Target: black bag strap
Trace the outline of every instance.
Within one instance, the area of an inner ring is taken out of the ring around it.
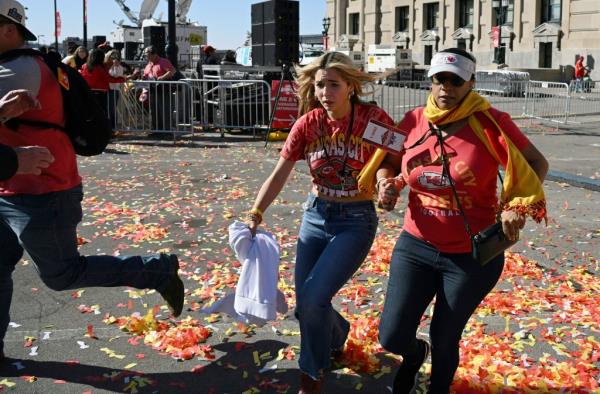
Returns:
[[[437,138],[440,146],[440,152],[443,170],[442,179],[445,174],[448,178],[453,194],[462,217],[465,229],[471,240],[473,240],[475,236],[472,231],[467,219],[466,215],[459,198],[456,190],[454,181],[450,173],[446,153],[444,139],[442,133],[443,130],[439,128],[435,125],[430,122],[429,125],[431,130],[433,131]],[[503,179],[499,171],[498,170],[498,177],[502,185]]]
[[[468,234],[470,239],[472,240],[474,236],[472,232],[465,213],[456,190],[454,181],[450,173],[446,153],[444,139],[442,133],[443,130],[439,128],[430,122],[430,130],[433,130],[438,140],[440,147],[440,152],[442,164],[442,180],[445,174],[449,181],[453,194],[462,217],[465,228]]]

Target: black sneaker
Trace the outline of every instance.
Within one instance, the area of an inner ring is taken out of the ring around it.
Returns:
[[[417,339],[418,345],[420,347],[422,354],[414,363],[403,363],[398,370],[395,376],[393,384],[393,394],[410,394],[415,387],[417,375],[422,365],[429,355],[430,349],[430,344],[426,341],[421,339]]]
[[[177,256],[172,253],[169,257],[173,270],[169,283],[163,290],[159,292],[163,298],[167,303],[169,310],[173,317],[179,317],[182,311],[184,300],[184,286],[178,274],[179,264]]]

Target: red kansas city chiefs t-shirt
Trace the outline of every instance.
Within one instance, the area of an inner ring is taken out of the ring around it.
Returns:
[[[368,123],[372,119],[390,125],[394,123],[386,112],[374,105],[364,104],[354,104],[354,117],[352,129],[349,134],[348,129],[351,118],[351,113],[339,120],[331,120],[323,108],[317,108],[300,117],[293,126],[281,152],[281,157],[287,160],[294,161],[306,159],[312,176],[312,181],[321,194],[333,197],[354,197],[359,195],[356,177],[374,152],[376,147],[363,140],[362,135]]]
[[[443,174],[443,167],[440,158],[440,148],[436,137],[431,135],[421,143],[405,151],[402,161],[402,176],[410,187],[408,207],[405,214],[403,228],[410,234],[431,244],[442,253],[466,253],[471,251],[471,243],[447,176]],[[498,164],[467,123],[462,129],[444,140],[446,154],[448,158],[450,173],[455,184],[456,190],[472,231],[476,233],[494,222],[497,203],[496,187]],[[429,124],[423,113],[423,107],[406,114],[398,127],[411,132],[403,146],[408,147],[413,145],[429,132]],[[517,148],[521,150],[529,145],[529,141],[514,123],[509,115],[491,108],[490,113]],[[481,124],[486,128],[494,127],[488,118]],[[498,140],[503,139],[498,131]]]

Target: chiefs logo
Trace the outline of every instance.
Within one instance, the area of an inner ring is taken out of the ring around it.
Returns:
[[[429,171],[425,171],[417,178],[420,185],[430,190],[435,189],[440,189],[449,187],[450,183],[448,177],[444,176],[438,173]]]

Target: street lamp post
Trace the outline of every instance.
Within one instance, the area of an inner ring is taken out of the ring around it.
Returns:
[[[322,30],[324,48],[326,52],[328,49],[328,31],[331,23],[331,19],[328,17],[324,17],[322,21],[323,31]]]
[[[46,36],[42,34],[38,34],[40,35],[37,35],[37,45],[39,51],[40,45],[40,38]]]
[[[83,0],[83,47],[87,49],[87,0]]]
[[[168,0],[168,43],[165,50],[167,57],[171,62],[176,69],[178,66],[178,48],[176,44],[176,7],[175,0]]]

